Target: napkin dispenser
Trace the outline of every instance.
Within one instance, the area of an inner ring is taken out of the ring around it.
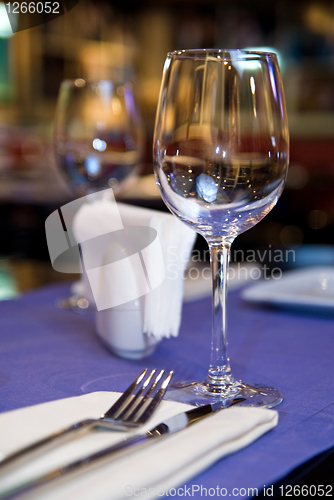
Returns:
[[[157,273],[151,277],[162,282],[165,276],[164,269],[164,260],[160,249],[156,231],[152,228],[144,226],[126,226],[124,230],[116,235],[108,244],[103,257],[103,264],[107,266],[109,262],[120,263],[126,259],[128,264],[114,269],[114,273],[110,273],[107,280],[106,273],[101,280],[102,284],[106,289],[102,292],[112,304],[121,303],[118,305],[97,311],[96,316],[96,330],[103,343],[117,355],[124,358],[133,359],[141,359],[153,353],[160,340],[155,335],[144,332],[144,325],[146,297],[152,287],[148,273],[148,268],[141,253],[148,247],[153,244],[155,248],[155,262],[154,269],[151,265],[151,271]],[[136,297],[132,300],[126,300],[131,296]]]
[[[84,287],[84,294],[90,303],[96,303],[96,331],[103,343],[118,356],[130,359],[140,359],[152,353],[163,337],[178,336],[183,296],[183,277],[195,239],[196,233],[170,214],[128,205],[104,198],[97,200],[93,198],[91,203],[83,204],[74,218],[73,231],[81,247],[84,271],[82,282]]]
[[[142,297],[126,304],[102,311],[96,312],[96,330],[98,335],[107,348],[120,357],[128,359],[141,359],[153,353],[160,342],[160,340],[143,332],[143,321],[144,301]]]

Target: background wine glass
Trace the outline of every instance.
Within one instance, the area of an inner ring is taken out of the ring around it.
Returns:
[[[65,175],[72,190],[79,196],[111,187],[116,194],[123,188],[126,181],[138,172],[144,148],[143,130],[138,107],[135,100],[132,85],[128,83],[119,83],[107,80],[89,83],[82,79],[62,81],[59,93],[55,123],[55,144],[56,162],[61,172]]]
[[[56,163],[58,168],[65,178],[70,188],[76,196],[81,196],[97,192],[111,187],[116,196],[122,192],[126,186],[128,181],[139,173],[144,149],[144,134],[139,109],[134,96],[133,88],[130,83],[105,80],[94,82],[87,82],[81,79],[63,81],[60,87],[56,111],[54,140]],[[76,291],[73,297],[59,301],[58,306],[62,308],[67,307],[77,309],[85,309],[89,307],[89,303],[86,298],[82,297],[82,282],[74,285]]]
[[[170,394],[168,398],[198,405],[239,396],[245,398],[248,405],[272,407],[282,401],[282,395],[277,389],[260,386],[251,386],[235,380],[232,375],[227,349],[227,331],[226,308],[227,282],[230,247],[235,237],[258,223],[275,205],[282,191],[287,172],[289,141],[283,90],[276,54],[270,53],[222,49],[177,51],[168,54],[165,63],[156,119],[154,142],[155,175],[163,200],[172,213],[205,237],[209,245],[213,284],[213,326],[211,348],[211,362],[207,377],[204,382],[181,383]]]

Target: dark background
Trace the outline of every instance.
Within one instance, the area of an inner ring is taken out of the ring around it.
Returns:
[[[278,204],[261,223],[237,238],[234,249],[265,248],[294,249],[295,259],[280,264],[283,269],[304,265],[334,263],[333,235],[334,217],[334,2],[274,0],[270,2],[258,0],[164,0],[98,1],[80,0],[77,5],[64,15],[44,24],[6,37],[5,30],[0,29],[0,141],[0,254],[3,271],[14,287],[20,291],[52,281],[70,278],[53,271],[50,265],[45,239],[44,222],[49,213],[74,197],[60,177],[54,161],[52,145],[52,127],[59,84],[65,78],[116,78],[122,76],[132,81],[139,99],[146,133],[146,150],[141,175],[152,175],[152,138],[156,105],[164,60],[168,50],[206,47],[243,48],[248,47],[269,48],[278,52],[285,89],[291,140],[291,162],[286,188]],[[132,203],[164,209],[162,201],[154,196],[136,199],[135,190],[127,196]],[[197,247],[205,249],[204,241],[198,240]]]

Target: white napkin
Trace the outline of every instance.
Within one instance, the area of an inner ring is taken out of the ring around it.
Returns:
[[[90,302],[94,298],[98,311],[114,308],[133,310],[137,308],[139,303],[143,312],[142,331],[158,340],[164,337],[177,336],[180,324],[183,293],[183,277],[196,236],[195,232],[170,214],[118,203],[113,200],[92,198],[93,202],[83,204],[75,216],[73,223],[73,232],[78,243],[81,243],[82,253],[90,288],[86,286],[85,293]]]
[[[133,448],[131,453],[91,470],[86,468],[83,473],[60,483],[55,481],[22,497],[26,499],[41,500],[67,500],[71,498],[80,498],[80,500],[118,500],[128,498],[131,492],[141,490],[140,498],[151,499],[161,496],[161,492],[182,485],[221,458],[243,448],[277,425],[278,415],[276,411],[257,408],[235,406],[218,412],[176,434],[161,438],[142,448]],[[17,410],[0,415],[0,431],[1,455],[15,450],[62,427],[86,418],[98,418],[119,397],[119,393],[98,392],[82,396],[59,400]],[[112,431],[92,433],[48,454],[0,480],[0,493],[10,486],[26,478],[69,462],[87,453],[101,449],[124,438],[127,433]],[[139,432],[152,428],[158,423],[173,415],[191,408],[186,404],[163,401],[153,418]]]

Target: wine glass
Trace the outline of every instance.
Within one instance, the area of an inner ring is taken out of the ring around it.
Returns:
[[[139,174],[144,148],[144,131],[132,84],[128,82],[105,80],[89,82],[79,78],[75,80],[64,80],[61,84],[58,97],[55,120],[54,141],[56,163],[59,170],[64,176],[74,194],[80,197],[111,188],[103,193],[103,198],[114,199],[113,195],[118,195],[126,188],[127,182]],[[81,311],[87,309],[93,302],[93,298],[89,296],[89,288],[85,282],[85,274],[82,280],[73,284],[73,296],[58,301],[58,307]]]
[[[87,82],[81,79],[63,81],[60,88],[58,99],[55,123],[55,150],[57,166],[67,179],[72,190],[78,195],[84,195],[111,187],[116,195],[123,189],[126,181],[131,177],[138,173],[143,151],[143,129],[138,108],[131,84],[106,80],[94,82]]]
[[[275,205],[283,189],[286,176],[289,157],[289,137],[283,88],[276,54],[267,52],[214,49],[191,50],[169,52],[165,62],[156,118],[153,150],[156,181],[165,204],[173,214],[204,237],[209,245],[213,285],[213,320],[210,367],[206,378],[203,382],[179,383],[169,395],[170,399],[198,405],[220,401],[225,402],[237,396],[245,399],[244,405],[272,407],[282,402],[282,395],[277,389],[256,385],[252,386],[236,380],[232,376],[227,349],[227,323],[226,312],[227,282],[230,248],[235,237],[258,223]]]

